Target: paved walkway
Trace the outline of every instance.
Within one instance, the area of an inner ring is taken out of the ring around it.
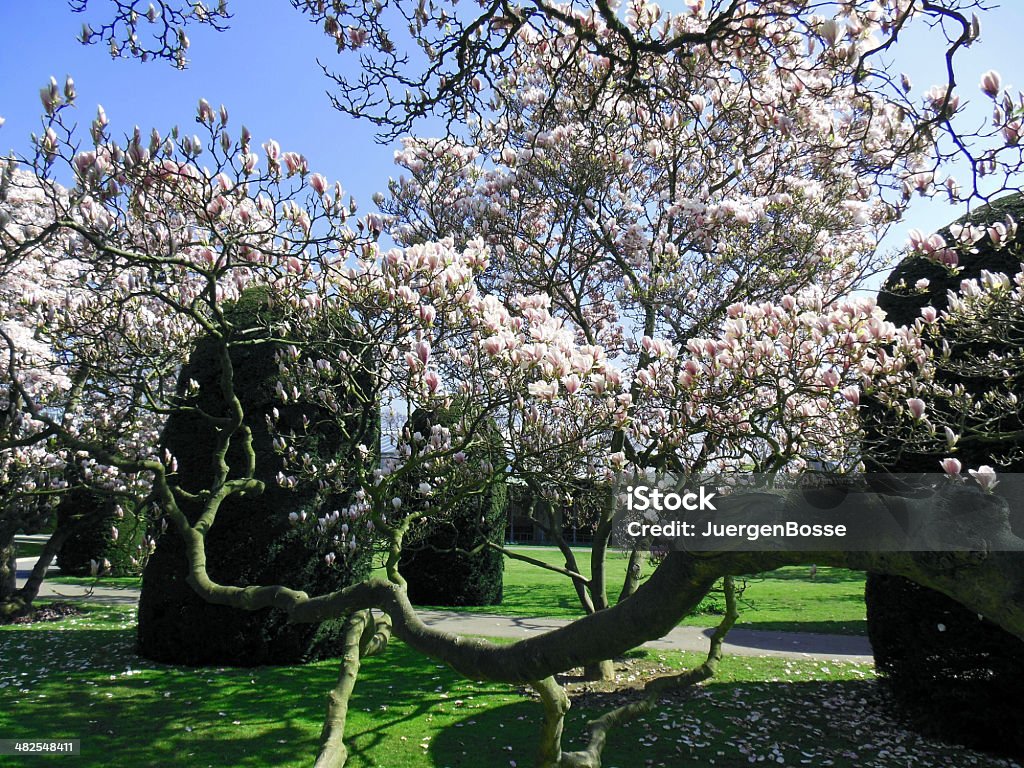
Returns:
[[[746,656],[772,656],[799,659],[872,663],[871,649],[866,637],[790,632],[732,629],[724,648],[725,653]],[[440,611],[420,611],[420,615],[427,625],[461,634],[506,638],[522,638],[543,633],[567,624],[569,620],[550,618],[525,618],[487,614]],[[139,591],[135,588],[101,586],[89,587],[44,581],[39,596],[62,600],[126,605],[138,602]],[[697,627],[677,627],[661,639],[646,643],[645,647],[658,649],[707,652],[707,630]],[[35,563],[35,558],[18,559],[19,586]]]
[[[116,605],[136,605],[139,598],[139,590],[131,587],[70,585],[56,583],[45,579],[39,591],[39,597],[70,602],[89,602]],[[17,586],[23,586],[38,558],[30,557],[17,559]],[[51,564],[48,574],[57,576],[61,571]]]
[[[729,632],[724,648],[726,654],[753,656],[767,655],[800,659],[817,659],[871,663],[873,659],[867,637],[806,633],[734,629]],[[427,625],[462,634],[509,638],[521,638],[543,633],[568,624],[568,620],[549,618],[522,618],[497,615],[425,610],[418,612]],[[644,647],[660,649],[707,652],[709,629],[682,626],[674,629],[661,639],[646,643]]]

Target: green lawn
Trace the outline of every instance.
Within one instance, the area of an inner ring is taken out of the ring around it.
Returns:
[[[120,577],[80,577],[51,574],[45,579],[52,584],[62,584],[78,586],[97,586],[117,588],[141,588],[141,577],[136,576]]]
[[[326,694],[336,678],[336,663],[250,669],[186,668],[154,664],[133,655],[134,611],[96,607],[86,616],[60,622],[0,627],[0,736],[7,738],[80,737],[84,753],[75,766],[307,766],[315,749]],[[691,764],[736,768],[758,762],[791,765],[903,768],[911,755],[915,766],[1003,766],[1009,763],[910,735],[887,717],[868,666],[762,658],[729,658],[714,682],[688,695],[669,698],[657,711],[611,735],[605,766],[621,768]],[[472,684],[396,641],[383,656],[366,661],[352,705],[348,741],[356,753],[349,764],[353,768],[488,768],[531,765],[540,707],[511,686]],[[694,655],[643,651],[630,654],[631,675],[678,668],[697,660]],[[595,692],[576,700],[566,730],[570,746],[586,720],[608,707],[610,694]]]
[[[845,634],[866,634],[863,573],[843,569],[819,567],[813,580],[807,567],[791,567],[747,578],[741,602],[741,615],[738,625],[751,629],[798,631]],[[581,615],[580,605],[569,580],[563,575],[512,559],[505,559],[504,602],[498,606],[458,609],[530,617],[546,616],[571,618]],[[697,626],[714,626],[724,605],[722,595],[713,593],[698,613],[683,619],[683,624]],[[621,586],[627,563],[626,555],[616,552],[608,557],[609,593],[613,602]],[[553,547],[526,547],[516,550],[555,565],[565,565],[562,557]],[[578,550],[579,567],[589,574],[588,551]],[[643,574],[648,575],[654,568],[647,564]]]
[[[41,553],[43,548],[42,544],[30,542],[30,543],[17,544],[17,558],[30,557],[38,557]]]

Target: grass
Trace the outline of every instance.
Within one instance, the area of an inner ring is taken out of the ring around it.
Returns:
[[[119,577],[79,577],[53,574],[46,577],[46,581],[53,584],[59,584],[87,587],[133,588],[141,588],[141,577],[137,576]]]
[[[22,543],[17,544],[17,558],[30,557],[37,557],[42,554],[43,544],[32,542]]]
[[[306,766],[315,750],[326,694],[336,678],[336,663],[322,662],[301,667],[229,668],[187,668],[154,664],[133,655],[134,611],[128,608],[92,608],[87,615],[59,622],[0,627],[0,735],[5,738],[80,737],[83,751],[75,766]],[[729,658],[715,681],[688,695],[669,698],[657,711],[612,734],[606,754],[609,768],[693,764],[735,768],[756,762],[848,768],[865,765],[887,768],[914,766],[1003,766],[1009,763],[911,735],[887,718],[869,666],[762,658]],[[471,683],[395,641],[383,656],[366,661],[353,699],[348,731],[352,768],[488,768],[531,765],[540,707],[511,686]],[[577,698],[566,726],[567,746],[571,747],[587,720],[619,701],[610,693],[593,692]],[[631,653],[629,675],[647,675],[692,664],[696,655],[640,651]]]
[[[747,578],[741,602],[741,616],[737,625],[749,629],[814,632],[854,635],[866,633],[863,574],[843,569],[820,567],[812,580],[808,568],[791,567]],[[488,612],[503,615],[571,618],[578,617],[582,610],[569,580],[563,575],[512,559],[506,559],[503,604],[495,606],[454,609],[469,612]],[[681,624],[708,627],[716,625],[725,602],[720,594],[712,593],[696,614],[685,618]],[[627,557],[618,552],[608,554],[609,596],[614,602],[626,571]],[[561,566],[565,563],[556,549],[548,547],[533,547],[519,550],[548,563]],[[582,549],[577,555],[585,575],[589,572],[585,559],[588,553]],[[654,571],[650,564],[645,566],[644,575]]]

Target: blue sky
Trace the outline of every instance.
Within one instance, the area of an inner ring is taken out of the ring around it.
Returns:
[[[75,79],[83,129],[94,118],[96,104],[103,104],[115,135],[127,133],[138,124],[146,135],[153,126],[163,131],[176,123],[190,131],[199,97],[205,98],[216,107],[223,103],[229,110],[233,136],[245,123],[257,144],[274,137],[284,149],[298,151],[309,157],[310,165],[355,194],[363,212],[371,208],[370,193],[384,187],[391,170],[394,149],[374,143],[372,125],[346,117],[330,107],[326,94],[328,83],[316,61],[317,55],[334,67],[349,63],[319,30],[283,0],[236,0],[228,4],[234,15],[229,32],[219,34],[199,28],[190,29],[190,67],[180,72],[164,62],[113,61],[103,45],[84,46],[75,40],[85,19],[101,19],[105,0],[93,0],[87,14],[72,14],[63,0],[0,0],[0,114],[7,122],[0,130],[0,149],[27,152],[29,133],[38,129],[41,110],[38,92],[52,74],[61,84],[68,73]]]
[[[52,74],[60,81],[69,73],[75,78],[83,126],[92,119],[96,103],[103,105],[117,133],[129,132],[133,126],[167,128],[174,124],[190,126],[199,97],[228,107],[235,132],[243,122],[259,143],[273,137],[285,148],[303,152],[315,169],[340,182],[356,197],[363,212],[371,208],[370,193],[384,188],[391,173],[393,148],[374,143],[372,126],[332,110],[325,95],[329,85],[316,62],[317,56],[334,69],[354,66],[350,56],[339,56],[325,36],[284,0],[236,0],[228,4],[235,15],[229,31],[222,34],[192,29],[191,65],[181,72],[161,62],[113,61],[101,46],[84,46],[76,41],[83,21],[101,18],[105,2],[96,0],[87,15],[71,14],[64,0],[0,0],[0,114],[7,122],[0,130],[0,150],[28,151],[28,134],[38,128],[40,109],[38,90]],[[1024,58],[1020,57],[1021,34],[1024,30],[1024,3],[1010,0],[983,17],[983,39],[961,58],[961,95],[975,103],[978,123],[986,119],[989,104],[976,89],[981,73],[992,67],[1000,71],[1007,85],[1024,85]],[[901,43],[897,64],[911,76],[918,94],[941,78],[941,48],[919,34]],[[906,221],[885,242],[890,248],[901,245],[910,226],[932,231],[961,213],[937,202],[919,201]]]

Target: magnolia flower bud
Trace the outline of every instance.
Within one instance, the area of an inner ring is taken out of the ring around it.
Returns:
[[[821,36],[826,45],[830,47],[835,45],[839,38],[840,29],[838,23],[834,20],[830,19],[823,22],[819,30]]]
[[[212,125],[213,121],[213,109],[206,99],[201,98],[198,103],[197,112],[197,121],[205,125]]]
[[[48,84],[40,89],[40,99],[47,115],[53,116],[62,100],[59,92],[57,83],[55,78],[51,77]]]
[[[924,401],[918,398],[910,398],[905,402],[915,420],[920,420],[924,415],[926,408]]]
[[[991,98],[995,99],[998,95],[1001,89],[1001,77],[995,70],[989,70],[983,74],[980,84],[981,90]]]
[[[854,406],[859,406],[860,402],[860,391],[858,387],[854,386],[849,386],[841,390],[841,393],[844,398]]]
[[[942,467],[942,471],[949,475],[958,475],[961,471],[962,467],[958,460],[949,458],[950,459],[944,459],[938,464]]]
[[[414,349],[414,353],[420,362],[424,365],[426,365],[430,358],[431,348],[429,341],[424,340],[416,343],[413,348]]]

